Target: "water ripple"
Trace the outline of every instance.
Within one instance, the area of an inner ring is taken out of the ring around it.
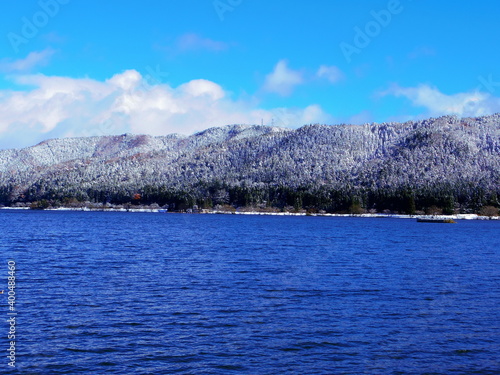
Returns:
[[[409,220],[294,217],[129,214],[68,212],[0,213],[0,226],[9,228],[0,241],[0,251],[17,262],[18,371],[27,374],[280,374],[499,374],[499,249],[498,222],[460,222],[456,225],[421,226]]]

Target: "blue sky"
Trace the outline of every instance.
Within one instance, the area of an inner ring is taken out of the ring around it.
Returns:
[[[17,1],[8,0],[0,2],[0,148],[25,147],[48,138],[116,134],[128,132],[158,135],[173,133],[191,134],[209,127],[236,123],[277,125],[295,128],[310,123],[336,124],[399,121],[444,115],[475,116],[500,112],[499,32],[497,26],[500,3],[490,0],[471,2],[415,0],[318,1],[220,0],[125,1],[63,0]]]

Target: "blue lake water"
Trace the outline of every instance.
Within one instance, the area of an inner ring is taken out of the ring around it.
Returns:
[[[23,374],[408,374],[500,374],[500,235],[500,221],[460,221],[456,224],[423,224],[413,220],[345,218],[66,212],[0,212],[0,265],[1,289],[7,289],[7,260],[16,261],[16,371]],[[3,326],[0,344],[8,350],[7,295],[0,295]],[[1,356],[0,373],[10,373],[5,356]]]

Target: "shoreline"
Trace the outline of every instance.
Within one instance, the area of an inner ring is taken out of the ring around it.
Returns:
[[[381,213],[369,214],[370,213],[362,214],[332,214],[300,213],[278,212],[234,212],[213,211],[206,214],[225,214],[248,215],[260,215],[283,216],[302,216],[325,217],[346,217],[369,218],[415,219],[428,219],[432,218],[434,219],[473,220],[500,220],[500,216],[482,216],[475,214],[465,214],[443,215],[417,215],[395,214],[385,214]]]
[[[327,213],[323,214],[313,213],[274,212],[244,211],[226,211],[214,210],[208,211],[193,214],[213,214],[236,215],[274,216],[299,216],[322,217],[345,217],[368,218],[411,219],[430,219],[430,218],[442,220],[446,219],[459,220],[500,220],[500,216],[481,216],[477,214],[432,215],[427,215],[387,214],[382,213],[348,214],[334,214]],[[34,210],[29,207],[1,207],[0,211],[16,211],[20,210],[39,211],[71,211],[94,212],[120,212],[143,213],[166,213],[192,214],[194,213],[168,212],[162,209],[130,208],[96,208],[80,207],[76,208],[69,207],[49,208],[41,210]]]

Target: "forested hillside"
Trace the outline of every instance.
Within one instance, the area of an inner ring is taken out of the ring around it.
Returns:
[[[259,126],[235,125],[209,129],[188,137],[177,135],[158,137],[128,134],[113,136],[48,140],[30,148],[0,151],[0,205],[26,205],[42,202],[46,205],[76,205],[86,202],[108,204],[156,204],[175,210],[182,210],[197,205],[208,209],[216,205],[229,205],[235,207],[269,207],[328,212],[359,212],[369,210],[413,213],[417,210],[438,210],[446,212],[476,212],[485,206],[498,207],[500,190],[500,114],[485,117],[461,119],[450,116],[413,122],[355,125],[308,125],[296,130]]]

